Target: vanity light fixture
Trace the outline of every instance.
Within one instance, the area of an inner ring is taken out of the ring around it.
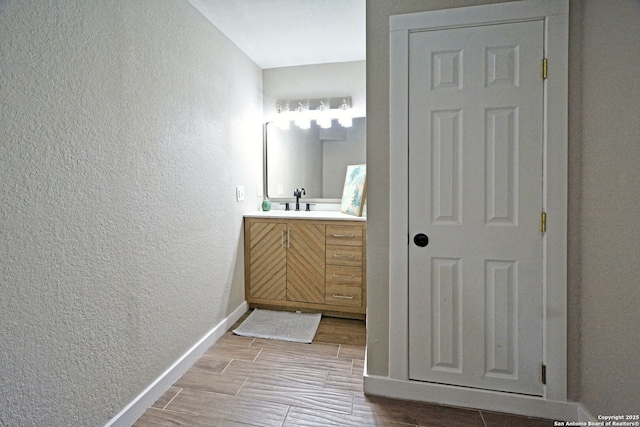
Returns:
[[[319,127],[326,129],[331,127],[332,120],[337,120],[340,125],[344,127],[352,127],[351,97],[341,97],[339,98],[309,99],[305,100],[281,100],[277,101],[276,109],[277,115],[276,124],[282,129],[288,129],[290,121],[294,121],[295,125],[302,129],[310,129],[310,121],[316,121]],[[290,109],[291,105],[296,105],[295,110]]]

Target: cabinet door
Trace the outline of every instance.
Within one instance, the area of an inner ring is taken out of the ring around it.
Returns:
[[[311,223],[296,223],[289,223],[288,235],[287,274],[286,299],[290,301],[317,303],[323,303],[325,294],[325,226]]]
[[[249,297],[257,299],[280,300],[286,300],[286,281],[287,261],[286,235],[287,231],[286,224],[280,223],[256,222],[251,221],[250,234]]]

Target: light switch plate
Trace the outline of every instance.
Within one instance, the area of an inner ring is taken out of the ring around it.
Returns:
[[[237,186],[236,189],[236,199],[239,203],[239,201],[243,201],[245,198],[245,191],[244,186]]]

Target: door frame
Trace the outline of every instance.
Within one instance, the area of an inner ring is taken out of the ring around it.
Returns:
[[[390,171],[389,208],[389,378],[365,377],[365,392],[403,398],[417,399],[539,416],[561,417],[573,414],[567,405],[558,404],[566,401],[567,391],[567,245],[568,192],[568,0],[526,0],[494,4],[390,16]],[[548,63],[548,77],[544,82],[543,181],[543,208],[547,215],[547,228],[543,238],[543,261],[546,267],[543,273],[543,360],[546,366],[547,381],[542,398],[532,397],[411,381],[408,377],[408,202],[408,48],[409,32],[527,21],[544,20],[544,50]]]

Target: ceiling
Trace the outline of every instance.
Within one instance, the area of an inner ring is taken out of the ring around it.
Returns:
[[[298,65],[365,60],[365,0],[189,0],[191,4],[263,69]]]

